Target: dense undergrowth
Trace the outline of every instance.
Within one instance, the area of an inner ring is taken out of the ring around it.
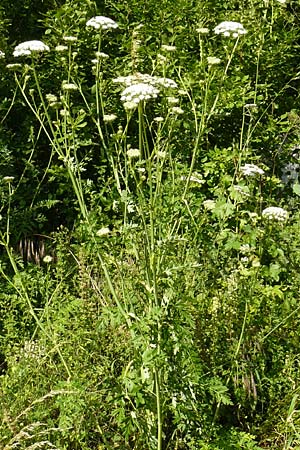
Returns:
[[[1,197],[0,334],[0,440],[2,449],[108,450],[112,449],[161,450],[300,449],[299,351],[300,225],[299,201],[300,133],[299,96],[300,61],[299,2],[278,0],[220,1],[105,1],[50,1],[4,3],[0,9],[1,79],[0,193]]]

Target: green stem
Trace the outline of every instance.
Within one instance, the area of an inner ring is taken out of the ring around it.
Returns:
[[[161,404],[160,389],[160,378],[159,373],[157,367],[154,370],[155,384],[156,398],[157,418],[157,450],[162,450],[162,431],[163,427],[162,418]]]

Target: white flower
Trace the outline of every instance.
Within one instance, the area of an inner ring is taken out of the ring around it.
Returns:
[[[116,118],[117,120],[117,116],[114,114],[104,114],[103,117],[104,122],[106,123],[110,123],[114,121]]]
[[[285,165],[282,170],[282,174],[281,181],[285,184],[286,184],[290,182],[297,182],[298,180],[299,174],[300,164],[296,163],[289,163]]]
[[[46,255],[43,259],[43,262],[47,264],[51,263],[53,259],[50,255]]]
[[[243,196],[248,197],[250,196],[249,192],[246,190],[249,189],[245,186],[241,187],[243,186],[237,185],[233,185],[233,190],[237,192]]]
[[[151,85],[158,88],[176,88],[177,84],[174,80],[164,77],[153,76],[148,74],[137,73],[133,75],[121,76],[113,80],[113,82],[124,84],[126,86],[130,86],[136,84],[142,83]]]
[[[129,149],[128,149],[126,153],[129,158],[139,158],[141,153],[139,149],[131,148]]]
[[[128,213],[134,213],[136,209],[135,205],[130,200],[127,205],[127,209]]]
[[[195,173],[189,177],[189,180],[189,182],[193,182],[199,184],[204,184],[204,182],[200,175],[196,173]],[[184,176],[181,176],[181,180],[186,181],[188,178],[188,177]]]
[[[89,26],[94,28],[103,30],[110,29],[110,28],[114,29],[118,27],[118,25],[116,22],[109,18],[102,16],[95,16],[87,21],[86,26],[89,27]]]
[[[258,167],[257,165],[253,164],[246,164],[240,168],[241,172],[246,176],[253,176],[258,175],[256,174],[263,175],[264,174],[264,170]]]
[[[96,52],[96,58],[99,59],[108,59],[109,57],[109,55],[103,52]]]
[[[142,83],[138,83],[127,87],[121,94],[121,101],[126,102],[132,102],[138,105],[140,101],[147,100],[157,97],[159,93],[158,89],[148,84]]]
[[[182,108],[178,107],[174,106],[176,107],[172,107],[170,111],[170,113],[175,115],[179,115],[184,113],[184,110]]]
[[[69,83],[65,81],[62,84],[62,89],[66,91],[74,91],[78,90],[78,87],[73,83]]]
[[[288,212],[282,208],[278,207],[268,207],[262,211],[262,217],[263,217],[269,220],[284,221],[288,218]]]
[[[135,109],[136,109],[137,105],[138,104],[132,101],[128,101],[123,103],[124,109],[127,111],[131,111]]]
[[[99,238],[100,237],[104,236],[110,233],[111,231],[108,227],[104,227],[100,229],[96,232],[96,234]]]
[[[15,177],[11,176],[5,176],[4,178],[3,176],[3,181],[7,183],[9,183],[13,182]]]
[[[64,45],[57,45],[55,48],[56,51],[59,52],[63,52],[68,50],[68,46]]]
[[[211,211],[215,209],[216,205],[216,202],[214,200],[208,199],[209,200],[205,200],[203,203],[204,208]]]
[[[33,53],[37,53],[41,52],[48,51],[50,50],[48,46],[41,41],[37,40],[33,40],[31,41],[27,41],[20,44],[16,46],[14,51],[13,54],[14,57],[25,56],[31,55]]]
[[[167,101],[170,106],[171,104],[174,105],[179,103],[179,99],[175,97],[167,97]]]
[[[257,109],[257,104],[255,103],[248,103],[244,105],[244,108],[251,109]]]
[[[63,36],[63,40],[66,42],[72,43],[77,41],[77,37],[73,36]]]
[[[177,88],[177,83],[173,80],[169,78],[163,77],[153,77],[154,79],[154,85],[159,87],[166,88]]]
[[[208,65],[215,65],[220,64],[221,60],[220,58],[216,57],[207,57],[207,61]]]
[[[251,248],[249,244],[242,244],[240,247],[240,252],[244,254],[246,253],[250,253],[251,252]]]
[[[176,51],[176,46],[170,45],[163,45],[162,44],[161,49],[168,52],[172,52]]]
[[[0,59],[6,58],[5,57],[5,53],[4,52],[0,50]]]
[[[190,177],[190,182],[193,182],[199,184],[204,184],[204,181],[201,179],[193,175]]]
[[[8,70],[12,70],[13,71],[22,69],[22,64],[16,63],[12,63],[14,64],[7,64],[6,67]]]
[[[54,103],[58,102],[58,99],[56,95],[49,93],[50,94],[46,94],[46,97],[45,95],[47,101],[50,103]]]
[[[164,121],[164,118],[160,116],[158,116],[153,119],[153,120],[158,123],[160,123]]]
[[[226,37],[230,37],[231,36],[236,38],[240,35],[246,34],[247,31],[246,31],[241,23],[237,22],[227,21],[223,21],[225,22],[222,22],[214,28],[215,35],[216,34],[221,34]]]
[[[162,64],[163,64],[167,61],[167,57],[161,54],[157,54],[157,59],[161,65]]]
[[[60,115],[63,117],[68,117],[70,115],[69,111],[68,111],[65,109],[61,109],[60,111]]]
[[[202,34],[208,34],[210,30],[208,29],[210,28],[203,27],[199,27],[201,28],[197,28],[196,31],[197,33]]]

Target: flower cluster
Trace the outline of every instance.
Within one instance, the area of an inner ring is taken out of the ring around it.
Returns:
[[[208,34],[210,32],[209,28],[205,27],[198,27],[196,30],[197,33],[202,34]]]
[[[62,86],[62,90],[69,91],[74,91],[78,90],[78,88],[74,83],[70,83],[66,81],[63,81]]]
[[[54,107],[52,106],[57,106],[58,102],[58,99],[56,95],[49,93],[45,96],[49,104],[49,106]]]
[[[107,235],[111,233],[111,231],[108,227],[104,227],[100,229],[96,232],[96,234],[99,238],[100,237]]]
[[[164,44],[161,46],[161,50],[168,52],[172,52],[176,51],[176,46],[170,45],[166,45]]]
[[[104,122],[106,123],[110,123],[117,119],[117,116],[114,114],[104,114],[103,117]]]
[[[230,37],[231,36],[235,38],[236,38],[240,35],[244,35],[247,32],[241,23],[237,22],[229,21],[225,21],[223,22],[222,22],[214,28],[215,35],[216,34],[221,34],[226,37]]]
[[[184,110],[182,108],[175,106],[170,109],[170,114],[177,115],[179,115],[184,114]]]
[[[118,28],[118,24],[114,21],[111,19],[104,16],[95,16],[87,21],[86,26],[88,27],[92,27],[96,29],[106,30],[109,29],[113,29]]]
[[[253,164],[245,164],[245,165],[240,168],[240,169],[243,174],[243,175],[248,176],[262,175],[264,174],[264,170],[258,167],[257,165]]]
[[[71,44],[77,41],[77,37],[73,36],[63,36],[63,40],[66,42]]]
[[[37,40],[33,40],[31,41],[27,41],[20,44],[16,46],[13,55],[15,57],[32,55],[32,53],[38,53],[50,50],[48,46],[41,41]]]
[[[157,97],[159,93],[159,90],[153,86],[145,83],[138,83],[127,87],[121,94],[121,101],[126,102],[137,104],[141,101],[146,100]]]
[[[68,46],[59,44],[59,45],[56,46],[55,49],[57,52],[64,52],[68,50]]]
[[[8,70],[14,71],[17,71],[22,69],[22,64],[18,63],[11,63],[13,64],[7,64],[6,67]]]
[[[126,153],[127,153],[127,155],[130,159],[133,158],[139,158],[141,154],[139,149],[131,148],[129,148]]]
[[[203,201],[203,205],[206,210],[212,211],[214,210],[216,206],[216,202],[214,200],[210,199]]]
[[[278,207],[268,207],[262,211],[262,217],[267,219],[270,220],[280,221],[282,222],[288,219],[288,212],[282,208]]]
[[[151,85],[158,88],[176,88],[177,84],[174,80],[164,77],[153,76],[148,74],[137,73],[133,75],[121,76],[113,80],[116,83],[120,83],[126,86],[130,86],[134,84],[142,83]]]
[[[215,65],[220,64],[221,60],[220,58],[216,57],[207,57],[207,61],[208,65]]]

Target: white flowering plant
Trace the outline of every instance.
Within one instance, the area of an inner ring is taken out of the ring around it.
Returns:
[[[291,2],[269,1],[235,2],[231,1],[201,2],[106,2],[98,11],[93,1],[66,0],[60,7],[53,1],[53,10],[42,15],[41,29],[19,26],[14,19],[9,40],[0,41],[0,58],[2,105],[0,148],[0,234],[1,254],[0,407],[3,417],[0,440],[4,450],[15,448],[142,449],[161,450],[169,448],[184,450],[242,448],[279,450],[299,447],[297,330],[300,324],[299,289],[299,180],[298,47],[297,7]],[[25,2],[33,17],[50,2]]]

